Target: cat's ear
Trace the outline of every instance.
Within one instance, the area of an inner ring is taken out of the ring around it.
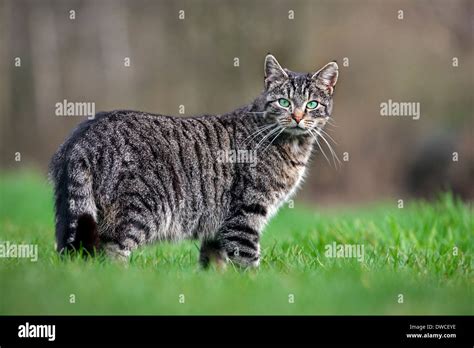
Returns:
[[[264,65],[264,75],[265,87],[267,88],[271,82],[288,78],[288,75],[280,65],[274,56],[270,54],[267,54]]]
[[[312,78],[316,82],[317,86],[321,88],[326,90],[331,96],[333,92],[338,79],[338,67],[337,63],[333,61],[327,64],[313,75]]]

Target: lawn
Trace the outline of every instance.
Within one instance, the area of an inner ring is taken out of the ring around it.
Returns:
[[[406,200],[404,209],[399,209],[396,202],[382,202],[376,205],[347,209],[316,209],[297,201],[293,208],[283,208],[266,228],[262,242],[262,263],[258,270],[243,271],[231,266],[224,271],[213,269],[201,270],[198,265],[198,243],[189,241],[175,245],[161,244],[142,249],[134,253],[129,265],[121,265],[101,257],[87,260],[77,258],[61,260],[54,251],[53,209],[51,188],[42,176],[31,173],[0,174],[0,242],[38,244],[38,262],[27,259],[0,258],[0,314],[304,314],[474,314],[472,249],[474,244],[474,226],[471,207],[444,193],[435,203]],[[356,244],[364,247],[364,258],[331,258],[326,255],[325,245]]]

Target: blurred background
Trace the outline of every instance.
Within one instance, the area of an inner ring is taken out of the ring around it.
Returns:
[[[263,61],[267,52],[272,52],[283,66],[296,71],[315,71],[331,60],[337,60],[340,68],[333,115],[336,126],[328,131],[338,144],[335,149],[343,165],[338,169],[329,165],[320,153],[315,154],[311,170],[297,198],[320,205],[356,204],[374,201],[414,197],[434,198],[439,190],[451,190],[467,201],[474,198],[474,119],[473,115],[474,59],[473,41],[474,2],[469,0],[436,1],[378,1],[374,0],[288,1],[148,1],[142,0],[50,1],[1,0],[0,58],[0,171],[36,170],[45,176],[50,157],[74,126],[86,117],[55,117],[55,104],[64,100],[75,102],[94,102],[96,111],[119,109],[133,109],[178,116],[180,105],[185,105],[185,115],[227,112],[252,101],[263,89]],[[380,115],[380,104],[389,100],[420,103],[421,118],[415,121],[410,117],[385,117]]]

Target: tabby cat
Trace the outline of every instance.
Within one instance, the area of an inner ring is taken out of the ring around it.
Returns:
[[[268,54],[264,66],[264,91],[250,104],[226,114],[185,117],[174,117],[134,111],[115,111],[98,113],[95,118],[81,123],[55,153],[50,164],[50,175],[55,187],[56,237],[58,251],[76,250],[82,246],[86,251],[103,250],[108,254],[127,260],[132,251],[140,246],[162,240],[197,239],[201,241],[200,262],[204,267],[213,262],[224,264],[229,260],[241,266],[257,266],[260,261],[260,237],[265,225],[278,209],[295,191],[303,179],[313,147],[324,132],[323,128],[331,117],[333,92],[338,76],[338,65],[332,61],[315,73],[298,73],[282,68],[274,57]],[[221,154],[255,152],[254,163],[244,163]]]

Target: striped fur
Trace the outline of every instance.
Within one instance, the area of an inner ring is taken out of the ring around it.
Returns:
[[[332,107],[332,94],[337,75],[337,64],[330,63],[315,74],[301,74],[282,69],[274,57],[270,55],[265,60],[265,89],[253,103],[227,114],[192,117],[173,117],[134,111],[117,111],[98,113],[95,118],[79,125],[57,151],[50,164],[50,175],[55,186],[56,230],[57,248],[59,252],[69,249],[76,249],[81,245],[88,250],[100,248],[115,256],[126,258],[139,246],[163,240],[199,239],[202,243],[200,261],[205,266],[213,259],[223,262],[230,260],[242,266],[255,266],[259,264],[260,252],[259,240],[265,225],[281,204],[293,194],[303,178],[315,139],[314,132],[322,128],[330,116]],[[255,164],[218,160],[223,151],[233,150],[257,151]],[[298,128],[292,115],[313,99],[320,102],[316,110],[306,110]],[[283,97],[291,101],[292,106],[287,109],[282,108],[276,103]]]

